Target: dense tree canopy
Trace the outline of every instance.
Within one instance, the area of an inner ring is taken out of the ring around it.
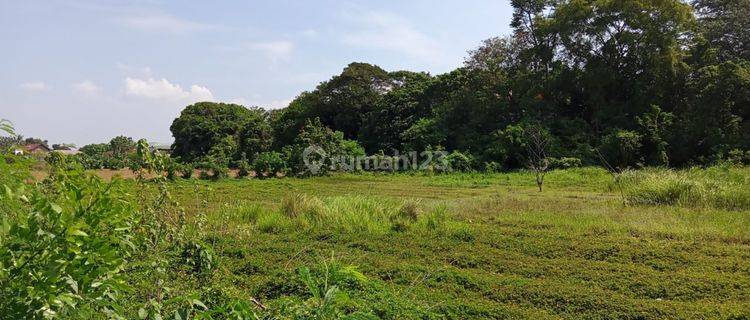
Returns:
[[[262,110],[221,103],[199,103],[188,107],[173,124],[174,154],[185,161],[197,161],[205,157],[239,159],[243,153],[250,161],[256,153],[272,150],[286,155],[288,161],[299,163],[290,150],[300,151],[310,140],[341,141],[355,140],[369,154],[444,149],[455,153],[462,166],[511,169],[525,166],[526,133],[532,128],[548,135],[549,155],[567,162],[623,168],[641,166],[681,166],[712,163],[750,150],[750,118],[749,0],[696,0],[692,5],[679,0],[647,1],[574,0],[513,0],[512,35],[488,39],[468,54],[463,67],[441,75],[404,71],[389,72],[369,63],[352,63],[313,90],[301,93],[288,107],[268,114]]]
[[[239,105],[233,104],[206,102],[199,102],[184,109],[179,117],[175,119],[170,128],[175,139],[173,146],[173,155],[187,162],[202,161],[205,156],[213,156],[218,162],[228,163],[232,160],[237,159],[244,153],[249,157],[257,153],[265,151],[270,145],[271,134],[266,112],[258,108],[249,109]]]

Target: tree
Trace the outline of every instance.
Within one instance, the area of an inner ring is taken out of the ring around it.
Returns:
[[[645,154],[647,155],[647,162],[654,165],[668,166],[669,162],[667,151],[668,147],[667,136],[668,131],[673,122],[674,116],[672,113],[663,112],[660,107],[653,105],[650,111],[636,118],[643,131],[645,136],[644,143]]]
[[[524,130],[525,138],[526,140],[528,167],[535,175],[536,183],[540,193],[543,191],[543,187],[544,179],[550,164],[548,157],[550,142],[549,132],[539,127],[532,126]]]
[[[119,159],[123,159],[127,158],[129,154],[135,152],[136,147],[136,143],[132,138],[124,136],[118,136],[110,140],[109,145],[109,151],[111,151],[113,157]]]
[[[396,150],[402,146],[403,140],[400,134],[408,129],[418,121],[430,115],[430,108],[424,96],[434,79],[428,74],[403,71],[390,73],[393,86],[363,119],[362,127],[359,133],[358,139],[369,153]]]
[[[750,0],[696,0],[692,2],[698,17],[700,32],[711,47],[716,49],[717,56],[721,61],[738,60],[742,59],[746,60],[750,60],[750,17]]]
[[[346,156],[351,156],[346,152],[353,152],[360,153],[361,148],[356,142],[345,139],[342,132],[332,130],[321,123],[320,119],[316,118],[311,120],[307,120],[305,125],[298,135],[293,145],[286,146],[283,151],[285,158],[290,170],[294,173],[300,175],[324,175],[333,169],[336,169],[336,160]]]
[[[642,136],[636,132],[627,130],[616,130],[603,137],[600,148],[600,152],[606,162],[604,165],[611,168],[620,170],[641,165],[643,160],[641,154],[642,140]]]
[[[196,162],[207,156],[212,149],[224,148],[216,145],[222,144],[226,145],[228,136],[236,146],[231,154],[224,154],[230,161],[238,159],[242,151],[249,156],[255,153],[264,151],[271,143],[270,127],[267,122],[267,114],[261,108],[246,108],[241,105],[209,102],[199,102],[185,108],[178,118],[174,120],[170,128],[175,140],[173,147],[173,155],[185,162]],[[222,149],[222,153],[228,150]]]

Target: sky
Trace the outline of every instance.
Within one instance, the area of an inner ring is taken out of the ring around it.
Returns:
[[[45,139],[52,143],[74,143],[80,146],[90,143],[106,142],[115,136],[124,135],[161,143],[173,142],[169,127],[185,106],[198,101],[229,102],[272,109],[283,108],[301,92],[313,90],[318,83],[329,79],[351,62],[373,63],[389,71],[408,70],[441,74],[461,66],[468,50],[475,48],[485,39],[509,34],[511,13],[509,1],[496,0],[308,1],[78,1],[0,0],[0,118],[11,120],[20,135]]]

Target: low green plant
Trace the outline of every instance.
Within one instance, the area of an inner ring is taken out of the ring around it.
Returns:
[[[195,165],[191,163],[185,163],[179,165],[178,169],[183,179],[190,179],[193,175],[195,169]]]
[[[252,170],[254,170],[257,178],[271,177],[275,177],[280,174],[285,172],[287,166],[281,154],[277,152],[263,152],[258,154],[251,166]]]
[[[119,187],[119,180],[108,183],[79,169],[71,171],[66,168],[54,167],[57,172],[46,184],[40,184],[45,190],[35,188],[28,190],[21,188],[12,189],[6,184],[6,192],[0,197],[0,201],[18,204],[4,208],[15,208],[14,212],[3,215],[3,222],[0,228],[0,297],[0,314],[7,319],[31,319],[53,318],[77,308],[89,309],[101,313],[116,313],[115,297],[126,288],[123,267],[134,248],[132,230],[136,215],[134,207]]]
[[[192,272],[198,274],[204,274],[209,272],[215,268],[216,263],[213,251],[210,246],[198,241],[189,241],[184,245],[181,257],[184,264],[190,267]]]

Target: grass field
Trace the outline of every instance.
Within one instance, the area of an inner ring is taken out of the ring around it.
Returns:
[[[493,174],[413,175],[338,175],[308,179],[226,180],[215,182],[181,180],[171,184],[172,194],[186,210],[190,227],[202,230],[205,243],[212,247],[217,268],[207,275],[176,271],[168,284],[174,290],[198,296],[207,304],[252,298],[264,305],[279,308],[291,303],[310,303],[311,291],[301,268],[308,267],[322,276],[320,286],[337,285],[348,297],[337,301],[336,307],[359,318],[438,319],[500,318],[657,319],[673,318],[696,319],[745,319],[750,317],[750,211],[741,206],[714,206],[710,201],[692,206],[689,196],[668,204],[638,202],[646,189],[652,194],[661,194],[649,188],[619,188],[605,170],[585,168],[549,173],[544,192],[537,192],[532,175],[524,173]],[[750,169],[715,170],[711,175],[720,181],[722,174],[733,177],[740,189],[747,186]],[[355,277],[335,277],[336,270],[351,270]],[[147,289],[156,285],[144,280],[135,287]],[[629,181],[645,181],[643,177],[628,177]]]

